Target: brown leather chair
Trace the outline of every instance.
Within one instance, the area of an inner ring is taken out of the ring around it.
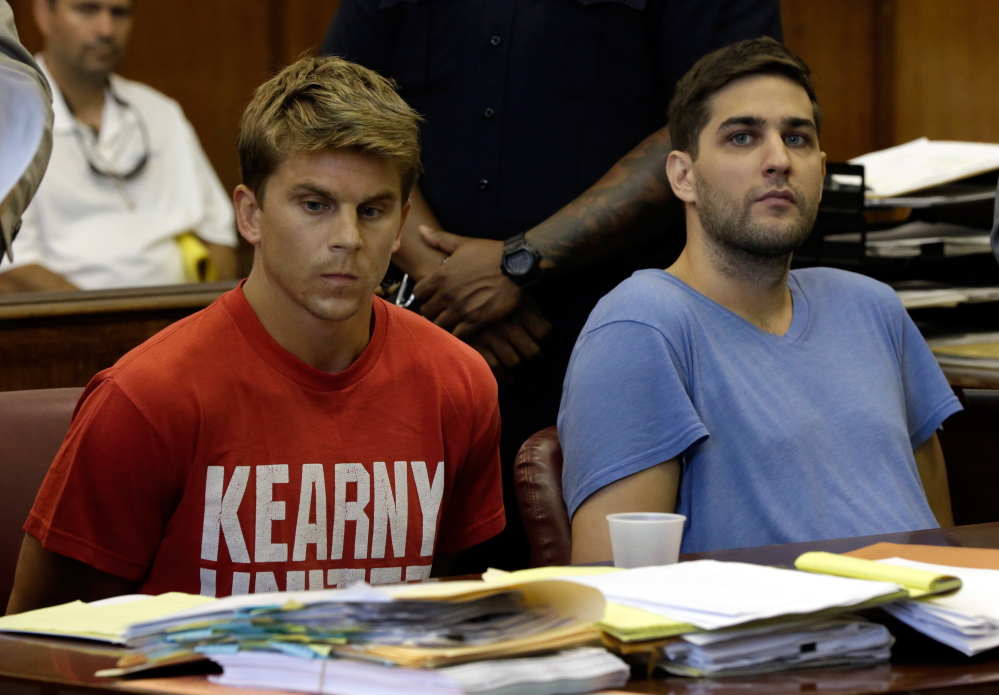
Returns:
[[[520,448],[514,464],[514,483],[519,506],[526,530],[531,551],[531,567],[571,564],[571,530],[568,514],[563,500],[561,479],[563,462],[562,453],[556,427],[549,427],[530,437]]]
[[[22,528],[43,478],[67,433],[73,409],[83,390],[79,387],[0,392],[0,602],[0,614],[4,611],[13,583],[14,574],[23,536]]]

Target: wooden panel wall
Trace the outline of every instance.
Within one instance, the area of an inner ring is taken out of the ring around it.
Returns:
[[[895,141],[903,142],[922,136],[938,139],[954,139],[999,142],[999,3],[994,0],[897,0],[895,24],[897,48],[893,67],[897,76],[894,121]]]
[[[824,121],[821,143],[830,160],[841,161],[876,149],[878,137],[874,127],[881,104],[882,86],[879,73],[870,68],[880,60],[879,42],[873,40],[881,30],[879,4],[870,0],[782,0],[782,11],[786,45],[801,56],[811,69]]]

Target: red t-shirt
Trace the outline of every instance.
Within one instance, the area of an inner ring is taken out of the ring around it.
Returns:
[[[42,486],[24,529],[48,549],[121,577],[142,581],[142,592],[180,591],[218,596],[261,591],[332,588],[364,580],[374,584],[427,578],[434,552],[455,552],[496,535],[504,526],[498,447],[500,424],[495,380],[479,354],[425,319],[375,298],[373,336],[363,353],[346,371],[333,375],[314,369],[287,352],[266,332],[238,287],[205,309],[160,332],[93,379],[79,402],[68,434]]]

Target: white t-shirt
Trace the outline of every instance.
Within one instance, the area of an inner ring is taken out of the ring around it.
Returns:
[[[54,117],[52,158],[35,198],[24,213],[22,227],[13,245],[13,262],[8,268],[39,263],[84,289],[92,289],[173,284],[187,282],[176,236],[192,230],[202,241],[234,247],[237,242],[231,203],[177,102],[142,84],[111,74],[99,134],[75,120],[40,55],[37,60],[52,85]],[[91,162],[104,171],[122,174],[132,171],[143,156],[149,156],[146,165],[133,177],[123,180],[93,172]]]

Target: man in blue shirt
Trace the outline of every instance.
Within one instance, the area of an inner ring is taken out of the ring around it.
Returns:
[[[890,288],[868,278],[824,267],[788,272],[792,254],[812,230],[822,190],[825,160],[817,142],[821,120],[807,65],[772,39],[755,39],[718,50],[699,61],[678,85],[669,113],[674,148],[665,163],[670,185],[685,207],[688,241],[679,259],[666,270],[639,271],[599,302],[577,341],[565,383],[558,426],[565,456],[564,495],[572,519],[574,563],[611,559],[605,514],[623,511],[678,511],[687,516],[682,551],[689,552],[911,530],[952,523],[944,462],[935,431],[960,406],[921,337]]]

